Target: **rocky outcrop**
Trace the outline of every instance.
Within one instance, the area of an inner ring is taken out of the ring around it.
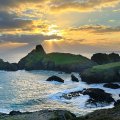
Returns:
[[[105,103],[109,103],[108,104],[112,102],[115,102],[114,99],[113,99],[111,94],[105,92],[104,90],[96,88],[87,88],[89,89],[84,89],[81,91],[76,91],[65,94],[62,95],[62,97],[69,100],[70,99],[75,98],[73,97],[78,97],[82,95],[87,95],[91,98],[87,101],[86,102],[87,106],[89,104],[93,104],[97,106],[97,103],[101,103],[101,104]]]
[[[10,112],[9,116],[8,114],[0,114],[0,120],[72,120],[76,119],[76,116],[72,113],[68,111],[64,110],[40,110],[42,111],[34,112],[28,112],[22,113],[18,111],[16,111]]]
[[[39,67],[40,65],[41,69],[43,64],[42,61],[43,58],[46,54],[42,46],[43,45],[37,45],[35,49],[33,50],[27,55],[18,62],[18,69],[24,69],[28,70],[26,69],[31,70],[29,69],[33,70],[31,69],[35,70],[33,69],[37,70]]]
[[[104,84],[104,87],[114,89],[119,89],[120,87],[120,85],[111,83],[107,83],[109,84]]]
[[[102,65],[95,66],[89,69],[85,70],[85,71],[80,73],[80,74],[82,81],[86,82],[90,84],[95,83],[107,83],[116,82],[120,82],[120,62],[116,62],[114,63],[113,63]]]
[[[75,76],[72,74],[71,76],[71,80],[74,82],[79,82],[79,79]]]
[[[4,62],[1,58],[0,60],[0,70],[10,71],[14,71],[18,70],[17,64],[16,63],[12,63]]]
[[[113,99],[111,94],[105,92],[104,90],[96,88],[90,88],[88,89],[87,89],[83,91],[83,95],[89,95],[91,100],[93,100],[93,102],[105,102],[109,103],[114,102],[114,99]]]
[[[49,77],[46,81],[55,81],[64,83],[64,80],[61,78],[57,76],[53,76]]]
[[[85,57],[80,55],[75,55],[68,53],[52,53],[46,54],[42,46],[40,45],[36,46],[36,49],[35,49],[26,56],[20,60],[18,64],[19,68],[19,69],[32,70],[46,70],[61,71],[69,73],[72,72],[79,72],[91,67],[95,65],[96,65],[96,63]]]
[[[101,65],[102,64],[104,64],[114,62],[119,62],[120,61],[120,57],[119,54],[113,53],[109,54],[103,53],[96,53],[98,54],[93,54],[92,58],[91,56],[91,60],[92,60],[97,63]]]

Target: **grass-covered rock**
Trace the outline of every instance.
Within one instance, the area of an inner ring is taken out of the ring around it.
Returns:
[[[120,62],[113,62],[115,63],[111,63],[102,65],[93,66],[92,68],[88,69],[81,73],[80,73],[82,80],[83,81],[89,83],[105,83],[116,82],[120,82]]]
[[[85,57],[80,55],[76,55],[68,53],[52,53],[46,54],[42,46],[40,45],[39,44],[36,48],[25,57],[20,60],[18,64],[19,65],[19,69],[34,70],[53,70],[57,71],[72,72],[79,72],[87,68],[89,68],[95,65],[96,65],[96,63]]]

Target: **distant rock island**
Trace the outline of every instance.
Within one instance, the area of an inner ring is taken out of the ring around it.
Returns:
[[[35,49],[31,51],[28,55],[21,59],[18,63],[18,69],[33,70],[51,70],[55,71],[72,72],[80,72],[95,65],[96,65],[96,63],[89,59],[85,57],[80,55],[76,55],[68,53],[50,53],[48,54],[46,53],[41,45],[37,45]]]

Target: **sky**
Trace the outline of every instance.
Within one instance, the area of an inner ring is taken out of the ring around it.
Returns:
[[[111,52],[116,52],[120,53],[120,0],[0,0],[0,58],[6,61],[13,62],[17,62],[39,44],[42,44],[47,53],[54,52],[61,52],[77,54],[81,54],[85,56],[90,57],[93,53],[104,52],[108,53]]]

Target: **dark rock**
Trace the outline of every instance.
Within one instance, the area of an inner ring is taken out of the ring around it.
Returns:
[[[114,89],[119,89],[120,87],[120,85],[116,84],[108,83],[109,84],[105,84],[104,87]]]
[[[37,45],[35,50],[38,52],[45,54],[45,52],[42,46],[43,45]]]
[[[92,58],[91,56],[91,60],[92,60],[97,63],[101,65],[102,64],[111,63],[112,62],[116,62],[120,61],[120,57],[119,54],[113,53],[109,54],[103,53],[95,53],[97,54],[93,54]]]
[[[72,74],[71,76],[71,80],[74,82],[79,82],[78,78]]]
[[[19,111],[12,111],[8,114],[11,115],[18,115],[23,114]]]
[[[105,64],[110,62],[108,55],[104,53],[96,53],[98,54],[93,54],[92,58],[91,56],[91,60],[92,60],[97,63],[100,64]]]
[[[92,99],[97,102],[105,102],[109,103],[114,102],[114,99],[113,99],[111,94],[105,92],[104,90],[96,88],[90,88],[88,89],[87,89],[83,91],[83,95],[89,95],[91,99]]]
[[[120,100],[117,100],[114,104],[114,106],[116,106],[120,105]]]
[[[0,70],[11,71],[17,71],[18,69],[18,67],[16,63],[14,63],[4,62],[1,58],[0,60]]]
[[[46,80],[49,81],[55,81],[64,83],[64,80],[61,78],[57,76],[53,76],[51,77],[50,77]]]

